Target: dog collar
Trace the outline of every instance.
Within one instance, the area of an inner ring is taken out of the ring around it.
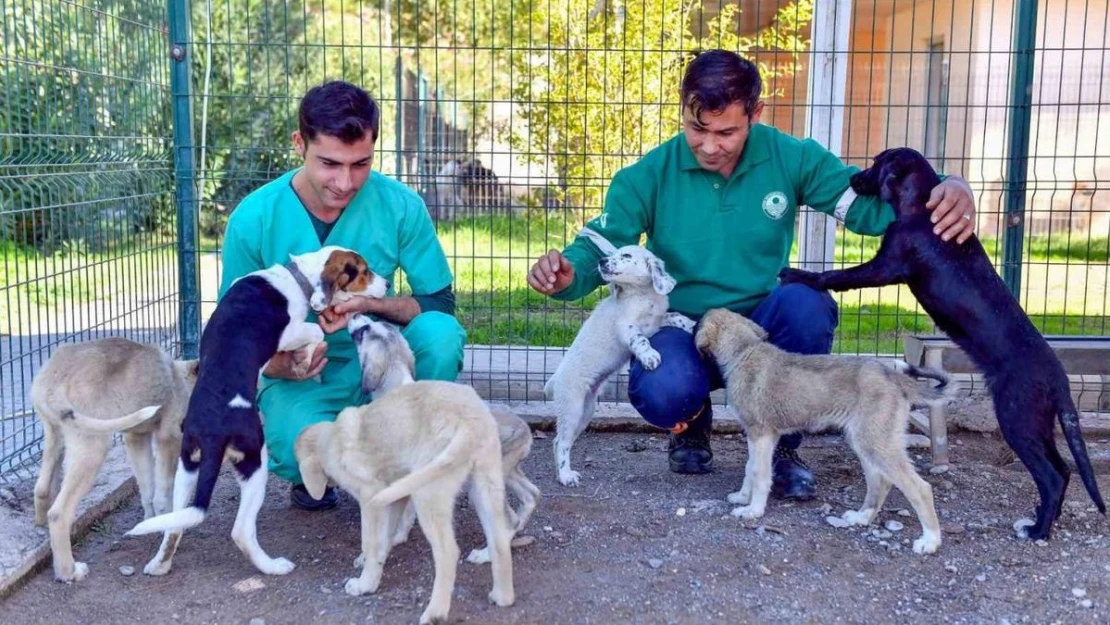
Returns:
[[[307,300],[311,301],[313,295],[315,290],[311,283],[295,263],[291,261],[283,266],[288,270],[300,287]]]

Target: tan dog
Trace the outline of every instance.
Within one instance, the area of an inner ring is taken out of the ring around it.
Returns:
[[[851,448],[861,460],[867,484],[866,498],[858,511],[846,511],[842,519],[853,525],[868,525],[882,507],[892,484],[898,487],[915,510],[924,531],[912,546],[916,553],[934,553],[941,545],[941,534],[935,510],[931,486],[916,473],[905,451],[905,436],[911,405],[948,400],[946,374],[901,363],[909,376],[875,358],[791,354],[765,341],[767,334],[756,322],[724,309],[712,309],[699,321],[695,338],[698,349],[714,357],[726,382],[728,401],[738,412],[747,433],[748,456],[742,490],[728,495],[728,502],[742,505],[731,512],[734,516],[750,519],[763,516],[772,481],[772,452],[780,436],[794,432],[834,427],[842,429]],[[938,379],[941,383],[937,388],[923,388],[909,375]]]
[[[469,497],[477,512],[491,551],[493,586],[488,599],[502,607],[514,603],[510,546],[511,532],[506,515],[500,444],[496,423],[484,401],[469,386],[441,381],[418,381],[389,391],[365,406],[343,409],[334,423],[318,423],[302,431],[295,443],[295,453],[306,490],[319,499],[329,483],[336,484],[360,501],[363,574],[346,582],[346,593],[356,596],[377,591],[394,532],[392,520],[398,516],[406,497],[412,500],[422,529],[431,546],[436,572],[430,601],[419,622],[439,622],[447,619],[454,587],[459,551],[454,535],[453,518],[456,499],[464,484],[470,480]]]
[[[169,511],[177,458],[181,444],[181,425],[190,393],[196,381],[198,361],[175,361],[158,347],[121,338],[105,339],[59,347],[35,378],[30,390],[31,401],[44,429],[43,461],[34,491],[36,525],[49,525],[55,579],[66,582],[79,581],[88,574],[87,564],[73,561],[71,531],[79,501],[88,493],[111,447],[114,432],[122,431],[130,464],[135,474],[145,518]],[[59,472],[65,454],[64,470]]]
[[[415,382],[415,356],[397,326],[371,319],[364,315],[355,315],[349,323],[349,331],[357,346],[362,371],[363,391],[377,398],[397,387]],[[506,488],[516,496],[521,503],[518,511],[507,505],[506,510],[514,531],[519,531],[524,527],[534,510],[541,492],[525,475],[521,465],[530,452],[533,441],[531,430],[527,423],[506,406],[491,404],[489,408],[497,423],[502,455],[502,464]],[[394,546],[405,542],[416,519],[414,506],[408,502],[391,540]],[[471,551],[466,560],[473,563],[489,562],[488,547]]]

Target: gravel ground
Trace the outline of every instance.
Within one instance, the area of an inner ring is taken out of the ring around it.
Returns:
[[[724,496],[739,487],[746,451],[739,435],[714,439],[717,472],[703,476],[679,476],[666,470],[665,438],[646,434],[588,432],[580,439],[573,457],[584,478],[577,489],[555,483],[550,440],[538,440],[525,468],[545,496],[525,532],[537,541],[514,551],[516,604],[506,609],[489,605],[490,568],[461,561],[451,612],[451,623],[610,623],[811,622],[1095,623],[1110,620],[1110,548],[1106,519],[1097,513],[1075,477],[1053,539],[1040,545],[1014,539],[1011,524],[1030,513],[1036,492],[1021,464],[1014,463],[997,437],[967,432],[953,436],[951,469],[940,476],[928,472],[927,453],[916,453],[919,471],[934,486],[946,540],[936,555],[916,556],[909,546],[921,529],[900,493],[894,489],[875,527],[838,530],[825,520],[859,504],[865,489],[858,463],[837,436],[809,437],[801,451],[817,473],[820,497],[815,501],[792,504],[773,500],[762,522],[745,524],[729,515]],[[73,586],[55,583],[47,569],[5,602],[1,610],[4,624],[44,623],[415,623],[427,602],[432,582],[431,554],[419,529],[390,555],[378,594],[354,599],[342,591],[358,549],[358,506],[345,494],[336,510],[312,513],[288,509],[288,485],[273,479],[260,521],[260,542],[271,555],[289,557],[298,567],[286,577],[260,576],[229,541],[238,490],[226,472],[217,487],[213,510],[205,524],[186,535],[170,576],[145,577],[140,569],[157,548],[159,536],[122,537],[142,516],[134,499],[105,519],[76,549],[77,558],[90,564],[90,578]],[[463,555],[483,542],[479,525],[468,506],[461,501],[456,519],[457,536]],[[1099,452],[1096,467],[1104,492],[1110,493],[1110,468]],[[1092,451],[1107,451],[1110,445],[1090,440]]]

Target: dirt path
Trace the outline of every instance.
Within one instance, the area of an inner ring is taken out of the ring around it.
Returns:
[[[709,476],[680,476],[666,471],[665,439],[641,434],[586,433],[573,454],[584,477],[578,489],[564,488],[553,480],[550,440],[538,440],[526,465],[545,497],[525,533],[538,537],[535,543],[514,551],[517,601],[510,609],[488,605],[489,567],[460,562],[451,623],[673,623],[748,622],[1095,623],[1110,618],[1110,548],[1107,520],[1096,513],[1075,478],[1053,540],[1042,546],[1014,540],[1010,525],[1031,508],[1035,490],[1019,463],[995,466],[1004,449],[1000,442],[974,433],[955,436],[953,469],[944,475],[923,474],[936,488],[939,515],[948,532],[938,555],[914,556],[908,544],[920,531],[916,518],[897,514],[907,504],[895,489],[879,522],[897,520],[906,526],[886,539],[883,527],[836,529],[825,522],[825,504],[837,515],[862,499],[863,483],[857,463],[836,437],[809,438],[802,454],[817,471],[821,499],[794,505],[772,502],[762,528],[746,527],[727,513],[724,495],[738,488],[745,454],[740,437],[714,440],[719,470]],[[426,603],[432,582],[431,554],[419,529],[391,554],[378,595],[353,598],[342,592],[358,550],[357,507],[347,495],[333,512],[309,513],[287,509],[287,486],[274,480],[260,520],[260,541],[270,554],[290,557],[298,566],[288,577],[261,577],[238,552],[229,539],[237,491],[232,480],[224,478],[217,487],[213,513],[202,527],[187,534],[170,576],[155,579],[141,574],[141,567],[157,548],[158,536],[124,539],[122,534],[142,518],[134,500],[110,517],[76,551],[91,567],[91,578],[77,585],[60,585],[45,571],[0,607],[4,624],[45,623],[231,623],[415,623]],[[458,539],[463,555],[482,542],[480,527],[465,504],[457,514]],[[1110,466],[1097,464],[1104,493],[1110,493]],[[265,587],[242,593],[235,585],[252,577]],[[120,566],[136,567],[134,576],[120,575]],[[1092,451],[1109,447],[1091,440]]]

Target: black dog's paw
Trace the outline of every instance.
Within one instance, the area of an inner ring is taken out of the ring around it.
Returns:
[[[781,284],[800,283],[818,289],[822,289],[821,284],[820,275],[814,272],[791,268],[784,268],[778,275]]]

